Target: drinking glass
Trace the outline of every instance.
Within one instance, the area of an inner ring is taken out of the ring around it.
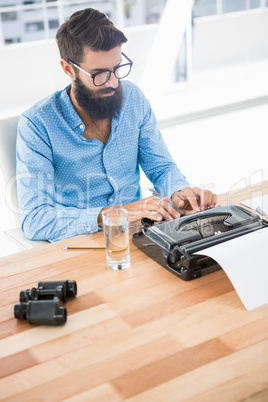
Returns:
[[[129,243],[128,213],[125,209],[121,208],[113,208],[107,210],[102,213],[103,226],[105,239],[107,265],[114,270],[119,270],[127,268],[130,266]]]

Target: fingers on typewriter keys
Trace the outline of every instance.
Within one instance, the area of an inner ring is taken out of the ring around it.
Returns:
[[[163,197],[165,198],[158,199],[156,203],[158,207],[157,210],[158,213],[162,215],[162,217],[166,219],[166,220],[170,220],[175,219],[180,217],[180,215],[169,203],[170,197]]]
[[[209,191],[205,191],[203,194],[202,192],[200,197],[201,199],[200,203],[201,207],[201,210],[205,210],[209,208],[213,208],[215,205],[217,201],[217,196],[211,192]]]

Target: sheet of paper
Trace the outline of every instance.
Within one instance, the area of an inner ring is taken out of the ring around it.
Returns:
[[[212,258],[220,265],[227,275],[232,283],[237,293],[247,310],[251,310],[268,303],[268,228],[264,228],[252,233],[244,235],[217,245],[206,249],[196,254],[200,254],[208,256]]]
[[[256,210],[258,206],[260,208],[268,215],[268,194],[265,195],[253,198],[243,201],[241,201],[241,205],[242,204],[255,210]]]

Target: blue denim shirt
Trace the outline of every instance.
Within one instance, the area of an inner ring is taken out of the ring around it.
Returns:
[[[87,139],[83,137],[84,125],[73,107],[67,92],[69,87],[59,91],[39,102],[21,115],[18,128],[17,151],[17,187],[22,229],[29,239],[55,241],[80,234],[95,232],[99,230],[97,219],[102,207],[134,202],[141,198],[139,165],[162,196],[173,194],[175,190],[184,188],[189,184],[174,163],[157,127],[157,123],[149,103],[139,88],[129,81],[122,81],[123,103],[120,113],[113,118],[110,137],[105,145],[97,139]]]

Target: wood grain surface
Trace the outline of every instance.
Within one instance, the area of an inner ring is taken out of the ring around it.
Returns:
[[[131,243],[131,268],[121,271],[113,271],[106,266],[105,251],[67,251],[62,248],[68,246],[104,246],[103,232],[92,235],[83,235],[16,254],[0,259],[0,400],[7,401],[130,401],[205,401],[249,401],[268,401],[268,304],[249,312],[245,309],[226,274],[221,270],[189,282],[184,282],[145,255]],[[40,280],[76,280],[78,287],[78,296],[66,303],[68,314],[65,326],[54,327],[29,325],[26,320],[16,320],[13,315],[14,304],[19,303],[19,291],[35,287]],[[259,185],[251,186],[219,196],[219,204],[236,203],[268,192],[268,181]],[[132,234],[138,227],[132,227]]]

